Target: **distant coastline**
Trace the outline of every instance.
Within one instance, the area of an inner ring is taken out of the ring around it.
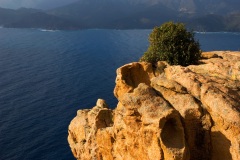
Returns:
[[[49,10],[42,10],[29,8],[9,9],[0,7],[0,26],[4,26],[6,28],[40,28],[48,30],[72,30],[93,29],[97,28],[102,29],[119,29],[123,30],[130,29],[151,29],[156,26],[159,26],[168,21],[181,22],[185,23],[188,29],[201,32],[240,32],[240,12],[239,8],[240,2],[236,1],[226,3],[221,0],[218,2],[214,2],[192,1],[188,4],[178,4],[175,2],[170,2],[168,3],[158,0],[153,4],[149,1],[137,1],[133,3],[129,1],[115,1],[105,0],[107,1],[99,0],[100,1],[93,0],[86,2],[82,0],[78,0],[77,2]],[[221,7],[217,6],[221,3]]]
[[[57,29],[41,28],[22,28],[8,27],[0,26],[0,29],[25,29],[38,30],[44,32],[50,32],[67,31],[74,31],[91,30],[121,30],[119,31],[124,30],[122,31],[127,30],[148,30],[150,31],[154,28],[135,28],[131,29],[127,28],[127,29],[109,28],[85,28],[79,29],[81,28],[77,29]],[[231,34],[240,35],[240,31],[201,31],[193,30],[194,33],[199,34],[219,34],[217,33],[224,34]]]

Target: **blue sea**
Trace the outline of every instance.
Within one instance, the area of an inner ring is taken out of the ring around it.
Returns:
[[[0,31],[0,160],[74,160],[67,141],[69,123],[76,115],[77,109],[90,108],[94,106],[98,98],[104,98],[112,109],[115,107],[117,102],[113,94],[115,83],[116,69],[121,66],[130,62],[137,61],[148,48],[148,36],[151,30],[98,30],[62,31],[53,31],[37,29],[9,29],[1,28]],[[217,33],[196,33],[195,36],[200,42],[202,50],[206,51],[217,50],[240,50],[240,33],[228,33],[221,32]]]

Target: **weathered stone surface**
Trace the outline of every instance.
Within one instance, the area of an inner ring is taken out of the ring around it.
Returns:
[[[133,63],[127,64],[117,69],[116,85],[114,90],[114,94],[117,98],[122,96],[124,94],[130,92],[132,92],[134,88],[136,88],[140,83],[144,83],[148,85],[150,85],[150,80],[153,76],[154,78],[154,72],[151,64],[143,62],[138,62],[140,63],[135,62]]]
[[[180,113],[183,119],[183,125],[187,127],[185,127],[186,140],[187,140],[191,155],[191,159],[210,159],[209,151],[210,147],[210,133],[209,131],[211,126],[211,122],[210,117],[201,107],[201,103],[191,95],[186,92],[186,89],[174,81],[173,80],[169,80],[162,76],[158,76],[152,80],[152,87],[160,93],[172,106],[174,108]]]
[[[106,134],[100,134],[101,130],[105,127],[105,132],[107,132],[106,128],[111,127],[113,124],[112,117],[113,119],[113,114],[112,110],[108,109],[106,104],[104,100],[99,99],[97,102],[97,105],[90,110],[80,110],[77,112],[77,116],[72,120],[70,126],[69,124],[69,129],[68,134],[69,132],[68,140],[74,156],[78,159],[89,160],[91,160],[98,156],[98,153],[102,150],[101,146],[104,146],[104,149],[108,148],[108,147],[111,143],[112,142],[108,143],[109,138],[107,135],[104,137],[99,137],[98,135],[102,136]],[[104,139],[104,144],[99,143],[100,138]],[[106,158],[109,154],[110,153],[106,154],[105,155],[103,151],[102,153]],[[105,152],[108,150],[104,150]],[[106,148],[105,146],[106,143]]]
[[[157,66],[153,67],[147,63],[131,63],[122,67],[117,70],[116,86],[114,92],[119,101],[118,105],[114,110],[108,109],[107,105],[104,100],[98,100],[96,106],[90,110],[80,110],[69,126],[69,133],[68,140],[73,153],[77,159],[86,160],[90,159],[109,160],[160,160],[164,159],[169,160],[217,160],[221,159],[228,160],[240,160],[240,52],[220,51],[202,53],[201,65],[194,65],[186,67],[176,66],[170,66],[165,62],[158,62]]]
[[[121,155],[118,159],[140,159],[138,160],[147,159],[151,159],[151,160],[167,158],[168,159],[188,159],[188,148],[186,147],[185,136],[181,121],[180,116],[169,104],[169,103],[159,96],[157,94],[153,89],[142,83],[132,92],[134,93],[127,93],[119,99],[119,105],[116,109],[116,114],[122,116],[114,119],[114,125],[113,127],[115,132],[116,138],[115,148],[118,152],[113,155]],[[123,140],[122,137],[126,137]]]

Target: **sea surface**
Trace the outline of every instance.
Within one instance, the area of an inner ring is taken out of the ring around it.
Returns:
[[[10,29],[0,28],[0,160],[74,160],[67,142],[68,128],[69,123],[76,115],[77,109],[90,108],[94,106],[98,98],[104,98],[110,107],[114,108],[117,102],[113,95],[113,90],[115,83],[116,69],[121,66],[127,63],[140,60],[139,59],[148,47],[148,36],[151,30],[97,30],[63,31],[56,31],[36,29]],[[196,33],[195,35],[201,45],[202,50],[206,51],[217,50],[240,50],[240,33],[229,33],[220,32],[216,33]]]

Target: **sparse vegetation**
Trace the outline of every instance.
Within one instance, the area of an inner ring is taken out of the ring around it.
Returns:
[[[144,61],[149,62],[154,64],[158,61],[167,61],[169,64],[174,65],[179,65],[186,66],[192,64],[196,64],[200,58],[201,54],[200,47],[198,42],[194,40],[194,33],[192,32],[187,31],[184,24],[182,23],[178,23],[169,22],[165,23],[159,27],[155,27],[149,37],[149,39],[150,45],[148,49],[141,58],[140,61]]]

